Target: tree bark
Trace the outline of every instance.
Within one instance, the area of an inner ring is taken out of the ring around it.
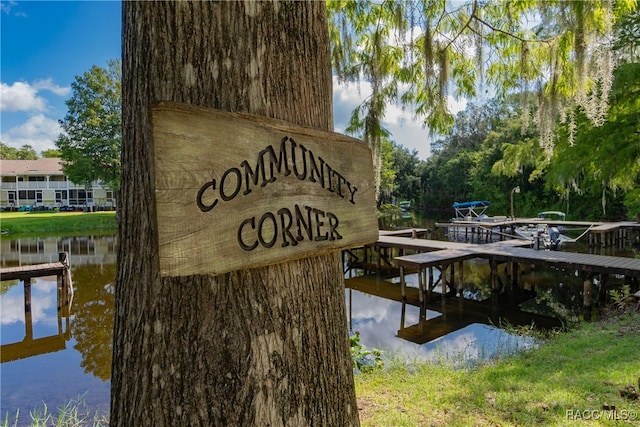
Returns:
[[[359,425],[347,334],[343,274],[338,253],[216,276],[160,277],[159,270],[150,110],[155,101],[167,100],[237,112],[257,114],[332,131],[332,84],[325,2],[123,2],[123,108],[122,191],[111,393],[111,426],[206,426],[289,425],[346,426]]]

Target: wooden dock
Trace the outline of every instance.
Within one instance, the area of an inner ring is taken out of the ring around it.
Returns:
[[[24,282],[25,338],[21,341],[2,345],[0,349],[0,363],[7,362],[41,354],[57,351],[65,348],[67,342],[70,338],[70,309],[73,298],[73,290],[67,253],[60,253],[58,262],[2,268],[0,270],[0,281],[18,280]],[[34,277],[56,276],[57,280],[58,334],[46,337],[34,338],[31,305],[31,284]],[[63,328],[63,321],[66,317],[65,328]]]
[[[581,272],[584,282],[584,306],[588,309],[591,305],[591,284],[595,275],[600,275],[602,293],[605,289],[610,275],[619,275],[637,282],[640,277],[640,259],[578,253],[530,249],[511,244],[507,241],[481,245],[450,242],[441,242],[429,241],[417,242],[418,239],[394,238],[392,246],[399,248],[405,240],[405,249],[420,250],[420,248],[442,248],[430,251],[422,250],[415,254],[397,256],[394,261],[400,267],[401,287],[401,296],[406,297],[405,274],[407,270],[418,272],[418,285],[420,300],[430,301],[433,290],[439,285],[442,293],[450,291],[461,292],[463,283],[463,261],[478,258],[490,260],[492,289],[498,290],[498,263],[508,263],[507,271],[514,286],[519,282],[519,265],[539,265]],[[434,282],[433,268],[440,270],[440,277]],[[382,245],[390,244],[387,237],[381,235]],[[459,273],[456,279],[456,263]]]
[[[506,263],[507,278],[513,287],[518,285],[521,265],[539,265],[579,272],[583,279],[584,287],[584,307],[591,308],[591,286],[595,276],[599,276],[601,284],[600,291],[604,296],[610,275],[621,276],[637,285],[640,274],[640,259],[635,258],[532,249],[524,246],[530,246],[530,242],[516,239],[499,241],[485,244],[476,244],[405,237],[413,234],[407,232],[403,235],[381,232],[378,240],[375,244],[364,247],[364,259],[357,259],[353,265],[370,272],[400,275],[402,298],[407,298],[405,275],[411,272],[418,272],[418,294],[420,302],[429,302],[434,291],[438,286],[441,294],[460,294],[464,282],[463,273],[463,262],[470,259],[486,259],[490,263],[492,288],[497,291],[499,287],[498,265]],[[604,232],[617,227],[604,224],[600,229]],[[440,272],[435,281],[434,268]],[[625,223],[620,226],[630,226]]]
[[[34,265],[28,265],[13,267],[0,268],[0,281],[18,280],[22,281],[26,280],[28,281],[33,277],[58,276],[64,274],[67,267],[63,262],[55,262],[51,263],[47,263]]]

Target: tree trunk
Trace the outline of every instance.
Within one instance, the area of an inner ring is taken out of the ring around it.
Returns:
[[[338,253],[216,276],[160,277],[154,192],[153,151],[149,109],[155,101],[168,100],[238,112],[252,113],[332,131],[332,88],[325,2],[123,2],[123,105],[122,195],[112,375],[111,426],[206,426],[289,425],[344,426],[359,425],[348,342],[342,268]]]

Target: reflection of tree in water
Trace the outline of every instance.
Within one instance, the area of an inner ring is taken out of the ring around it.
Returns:
[[[114,312],[114,286],[116,265],[83,265],[72,268],[72,274],[75,291],[72,308],[74,319],[71,327],[73,336],[77,342],[74,348],[81,353],[83,359],[81,365],[86,373],[90,373],[103,380],[109,380],[111,376],[112,336]]]
[[[0,282],[0,295],[4,295],[5,294],[12,288],[17,285],[21,283],[21,281],[16,279],[17,280],[5,281]]]

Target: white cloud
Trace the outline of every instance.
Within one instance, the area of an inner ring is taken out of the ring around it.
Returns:
[[[382,121],[383,126],[391,132],[391,139],[412,151],[416,150],[420,159],[425,159],[430,156],[430,149],[431,135],[428,128],[423,125],[421,119],[416,119],[414,110],[409,107],[402,108],[400,104],[389,104],[386,108],[385,115]],[[333,76],[334,113],[334,127],[336,132],[343,132],[348,125],[352,111],[366,99],[372,92],[370,82],[346,83],[339,83],[337,77]],[[448,96],[449,109],[454,115],[466,108],[467,100],[463,98],[457,100],[452,96]]]
[[[59,96],[68,96],[71,90],[69,86],[62,87],[54,84],[51,78],[40,80],[33,82],[33,87],[39,90],[47,90]]]
[[[0,111],[44,111],[46,106],[46,101],[44,98],[37,96],[37,89],[27,83],[21,82],[16,82],[10,86],[4,83],[0,83]]]
[[[31,319],[34,325],[39,324],[43,324],[54,326],[57,324],[57,297],[56,292],[57,286],[55,281],[36,279],[31,289]],[[9,290],[0,300],[0,323],[3,325],[8,325],[25,322],[23,284],[20,283]]]
[[[56,148],[54,142],[62,131],[62,129],[57,121],[47,117],[43,114],[38,114],[31,117],[24,123],[18,126],[12,128],[1,136],[1,140],[6,144],[13,147],[18,148],[24,145],[30,145],[34,148],[36,152],[40,153],[44,150]]]
[[[16,2],[12,0],[8,0],[10,1],[6,1],[0,2],[0,10],[6,14],[10,14],[11,10],[12,7],[17,5],[17,2]]]
[[[48,91],[57,96],[67,96],[70,92],[70,87],[63,87],[56,85],[50,78],[36,81],[32,84],[25,82],[15,82],[11,85],[4,83],[0,83],[0,111],[16,112],[20,111],[33,112],[41,112],[47,110],[47,100],[38,93],[42,91]]]

